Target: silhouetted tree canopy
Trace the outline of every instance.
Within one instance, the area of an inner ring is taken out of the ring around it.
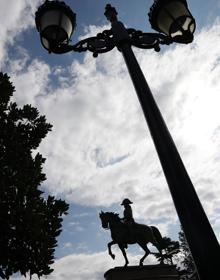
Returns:
[[[38,147],[41,141],[53,127],[47,122],[44,116],[40,116],[38,110],[30,105],[26,105],[22,108],[18,108],[16,102],[10,102],[11,97],[13,96],[14,88],[7,75],[0,72],[0,278],[7,279],[14,273],[19,272],[26,277],[27,273],[31,275],[36,274],[39,276],[50,274],[53,270],[50,266],[54,263],[54,253],[57,243],[56,239],[61,232],[62,224],[62,215],[67,214],[68,204],[62,200],[58,200],[51,196],[45,197],[39,187],[46,177],[42,170],[42,165],[45,160],[38,152],[33,156],[33,151]]]
[[[172,265],[172,264],[176,264],[179,272],[180,278],[182,280],[199,280],[195,265],[185,236],[183,231],[182,228],[179,234],[179,241],[174,241],[167,237],[163,237],[163,241],[165,249],[164,250],[163,257],[166,263]],[[155,257],[160,261],[161,261],[161,255],[158,253],[154,253]]]
[[[174,241],[170,239],[172,238],[167,237],[163,237],[163,242],[165,250],[165,254],[163,254],[163,257],[167,264],[173,264],[173,259],[180,251],[180,245],[178,241]],[[155,257],[160,261],[162,260],[161,255],[158,253],[154,253]]]

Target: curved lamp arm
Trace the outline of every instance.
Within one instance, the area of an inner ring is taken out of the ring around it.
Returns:
[[[143,33],[145,32],[135,30],[130,28],[131,29],[127,29],[130,39],[130,44],[136,47],[144,49],[153,49],[158,52],[160,51],[160,45],[164,44],[168,45],[172,43],[173,43],[172,39],[169,37],[162,34],[156,33]]]
[[[61,44],[58,46],[51,49],[51,52],[58,54],[66,53],[71,51],[78,52],[83,52],[88,51],[92,52],[94,57],[97,57],[99,53],[104,53],[110,51],[115,47],[117,47],[117,43],[114,39],[112,29],[108,30],[104,30],[102,33],[98,33],[96,36],[84,39],[78,42],[74,45],[65,44]],[[153,49],[158,52],[160,49],[160,45],[166,44],[167,45],[173,43],[170,37],[166,36],[162,34],[154,33],[145,33],[128,27],[127,31],[129,35],[129,39],[128,40],[131,45],[139,48],[146,49]]]
[[[66,53],[72,51],[79,52],[83,52],[88,51],[92,52],[94,57],[97,57],[99,53],[103,53],[107,52],[111,50],[116,46],[112,34],[111,30],[105,30],[101,33],[98,33],[97,36],[87,38],[82,40],[78,42],[74,45],[65,44],[61,44],[58,46],[51,49],[51,52],[58,54]]]

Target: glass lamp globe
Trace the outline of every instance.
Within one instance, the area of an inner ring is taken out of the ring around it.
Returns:
[[[37,29],[40,34],[42,46],[50,52],[51,52],[55,49],[62,44],[68,44],[71,37],[75,29],[76,25],[76,15],[64,2],[56,1],[47,1],[39,7],[35,15],[35,20]]]
[[[184,43],[191,43],[193,40],[193,35],[196,27],[195,20],[189,10],[186,0],[155,0],[150,10],[149,14],[149,20],[151,24],[152,28],[167,35],[172,38],[173,42]]]

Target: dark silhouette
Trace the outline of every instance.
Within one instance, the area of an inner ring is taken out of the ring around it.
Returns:
[[[163,259],[167,261],[165,262],[170,265],[174,265],[173,260],[173,259],[180,251],[180,245],[178,241],[174,241],[172,240],[168,237],[163,237],[163,242],[165,249],[165,254],[163,254]],[[155,257],[160,261],[161,261],[161,255],[158,253],[154,253]]]
[[[133,223],[133,232],[132,237],[129,233],[127,225],[124,224],[119,217],[119,214],[110,212],[101,212],[99,216],[100,216],[102,227],[106,229],[110,229],[111,233],[112,241],[108,243],[108,251],[110,256],[114,259],[115,257],[111,250],[111,245],[117,244],[122,252],[125,259],[125,266],[127,266],[129,262],[126,253],[125,248],[127,248],[127,244],[133,244],[137,243],[145,252],[144,256],[140,260],[139,265],[143,265],[144,259],[151,253],[147,246],[147,244],[150,242],[157,248],[161,255],[161,263],[163,263],[162,250],[164,247],[162,236],[157,228],[153,226],[149,226],[136,223]]]
[[[123,200],[121,204],[122,205],[124,206],[124,216],[122,220],[125,224],[130,224],[134,223],[133,215],[131,206],[129,205],[133,203],[134,202],[132,202],[127,198]]]
[[[44,116],[40,116],[38,110],[30,105],[26,105],[22,108],[18,108],[16,103],[9,102],[15,90],[7,75],[0,72],[0,278],[7,279],[14,273],[20,272],[23,276],[37,274],[38,277],[49,274],[54,270],[50,268],[54,261],[54,252],[57,245],[57,238],[61,231],[62,224],[62,215],[67,214],[68,206],[65,201],[58,200],[51,196],[46,197],[39,188],[41,183],[47,178],[42,172],[42,165],[45,160],[39,153],[33,154],[33,152],[39,145],[41,141],[51,129],[51,125],[47,123]]]
[[[130,204],[134,203],[132,202],[127,198],[123,200],[121,204],[122,205],[124,206],[124,217],[120,220],[127,226],[129,237],[129,238],[133,239],[134,231],[133,233],[134,221],[131,205],[130,207]]]

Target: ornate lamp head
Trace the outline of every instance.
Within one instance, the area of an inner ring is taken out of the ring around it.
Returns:
[[[50,52],[54,49],[61,44],[68,44],[71,36],[75,30],[76,24],[76,15],[64,2],[56,1],[50,1],[46,0],[44,4],[39,7],[35,15],[35,20],[37,29],[40,34],[42,46]]]
[[[186,0],[155,0],[150,10],[149,14],[149,20],[151,24],[152,28],[160,32],[164,33],[170,37],[171,37],[174,42],[183,43],[191,43],[193,40],[193,34],[195,30],[196,25],[195,24],[195,20],[189,10]]]

